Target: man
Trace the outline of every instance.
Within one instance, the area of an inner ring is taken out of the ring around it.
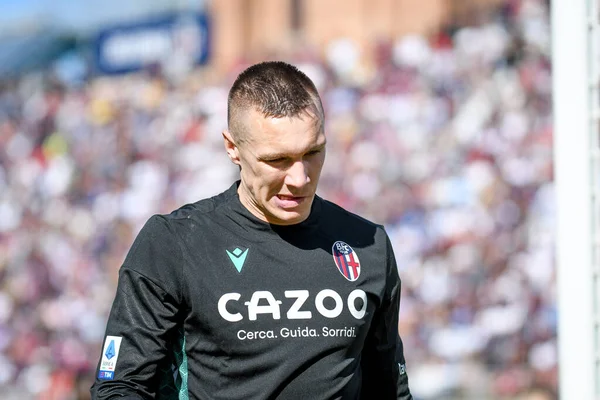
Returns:
[[[392,247],[382,227],[362,219],[315,195],[325,156],[324,112],[316,89],[310,79],[294,67],[282,62],[267,62],[252,66],[240,74],[231,88],[228,101],[228,129],[222,134],[230,161],[239,166],[241,179],[220,195],[185,206],[168,215],[157,215],[150,218],[136,239],[120,271],[118,288],[107,326],[106,336],[92,391],[94,399],[116,398],[143,399],[179,394],[179,399],[330,399],[389,398],[411,400],[401,344],[397,330],[400,285]]]

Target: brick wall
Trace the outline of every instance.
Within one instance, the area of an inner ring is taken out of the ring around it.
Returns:
[[[463,16],[474,6],[484,7],[491,4],[502,2],[504,0],[213,0],[208,3],[209,11],[213,20],[213,65],[226,68],[242,57],[252,60],[274,54],[283,54],[291,48],[300,44],[309,45],[321,50],[334,38],[349,37],[356,41],[361,48],[367,50],[374,41],[381,38],[395,38],[406,33],[424,33],[433,32],[445,21],[452,16]],[[293,30],[292,13],[294,1],[298,1],[299,17],[301,30],[297,31]]]

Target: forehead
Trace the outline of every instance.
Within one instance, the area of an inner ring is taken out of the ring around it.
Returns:
[[[279,154],[292,154],[301,153],[311,149],[325,144],[325,135],[321,128],[322,124],[318,117],[308,113],[303,113],[298,116],[277,118],[273,117],[266,117],[256,110],[249,110],[246,115],[245,143],[252,151],[258,155],[275,152]]]

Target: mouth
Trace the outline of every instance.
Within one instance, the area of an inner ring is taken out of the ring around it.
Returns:
[[[292,208],[297,206],[301,204],[306,201],[308,197],[304,196],[295,196],[278,194],[276,197],[278,204],[283,208]]]

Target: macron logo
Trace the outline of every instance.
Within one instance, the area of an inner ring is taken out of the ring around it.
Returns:
[[[244,251],[238,248],[236,248],[231,252],[227,250],[226,251],[230,259],[238,271],[240,273],[242,269],[246,258],[248,253],[248,248]]]

